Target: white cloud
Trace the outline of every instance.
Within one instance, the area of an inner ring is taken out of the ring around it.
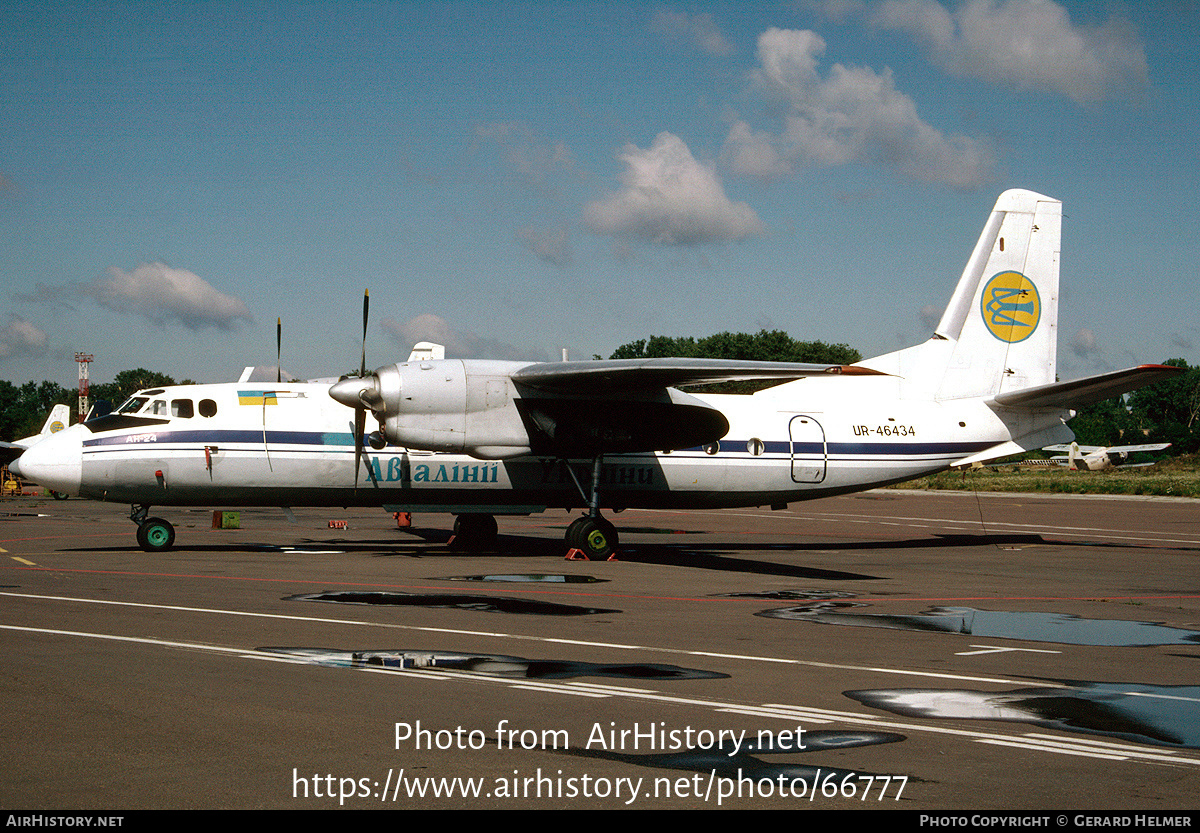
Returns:
[[[23,319],[14,317],[7,325],[0,329],[0,360],[4,360],[21,355],[40,355],[46,351],[48,339],[46,333],[38,327]]]
[[[1145,47],[1131,24],[1113,17],[1102,25],[1085,26],[1073,23],[1064,7],[1050,0],[967,0],[951,11],[935,0],[884,0],[868,8],[869,23],[880,28],[904,31],[928,49],[933,60],[949,72],[982,78],[995,83],[1010,83],[1033,89],[1049,89],[1080,103],[1094,103],[1113,96],[1143,93],[1149,84]]]
[[[740,174],[768,181],[785,178],[793,173],[793,166],[789,160],[783,158],[773,135],[764,131],[755,131],[745,122],[739,120],[733,124],[727,137],[724,152],[727,162],[731,169]]]
[[[625,166],[620,178],[623,189],[612,195],[584,206],[584,218],[587,226],[595,232],[639,239],[670,245],[739,240],[763,233],[762,223],[749,205],[729,200],[712,167],[698,162],[683,141],[672,133],[664,132],[659,134],[649,149],[643,150],[629,143],[618,156]]]
[[[662,34],[672,39],[689,43],[712,55],[719,56],[727,56],[733,53],[734,49],[732,44],[718,28],[711,14],[705,13],[690,15],[684,12],[676,12],[663,10],[656,13],[651,19],[650,26],[651,31]]]
[[[224,294],[194,273],[156,262],[140,265],[129,273],[111,266],[105,276],[83,286],[82,291],[107,308],[141,315],[158,324],[174,321],[192,330],[210,327],[230,330],[239,319],[252,321],[248,308],[239,298]]]
[[[754,86],[766,99],[782,108],[782,129],[777,133],[753,130],[744,120],[732,125],[722,154],[736,173],[767,179],[788,175],[796,164],[832,166],[871,161],[893,167],[912,180],[969,188],[988,181],[994,162],[986,144],[962,135],[946,135],[922,120],[912,99],[897,88],[891,72],[834,64],[823,78],[818,69],[826,44],[814,31],[772,29],[760,35],[758,48],[759,68],[752,74]]]

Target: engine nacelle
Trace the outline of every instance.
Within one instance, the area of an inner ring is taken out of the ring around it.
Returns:
[[[356,432],[364,432],[359,421],[369,409],[381,423],[383,438],[396,445],[420,450],[466,453],[482,459],[499,459],[527,454],[588,457],[616,453],[633,453],[696,447],[722,438],[730,426],[719,409],[677,389],[651,384],[617,392],[585,385],[557,391],[512,378],[530,363],[474,360],[425,360],[386,365],[363,378],[350,377],[330,386],[330,397],[356,411]],[[371,445],[378,448],[378,436],[371,434]]]
[[[516,394],[510,374],[527,363],[513,362],[442,360],[399,363],[378,369],[375,374],[382,403],[383,431],[388,442],[405,447],[431,451],[463,452],[487,459],[515,456],[529,452],[531,443],[527,430],[515,404]]]

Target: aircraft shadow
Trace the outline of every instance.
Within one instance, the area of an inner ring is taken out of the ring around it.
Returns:
[[[880,541],[761,543],[692,540],[676,543],[642,542],[622,543],[617,556],[621,560],[726,572],[838,581],[883,580],[882,576],[742,557],[738,553],[829,553],[856,551],[984,546],[1046,543],[1040,535],[948,534],[910,539]],[[452,536],[447,530],[405,528],[402,533],[416,540],[346,539],[300,539],[285,545],[245,542],[216,545],[176,546],[175,552],[216,553],[240,552],[269,554],[299,554],[335,551],[369,553],[378,558],[416,558],[445,555]],[[450,554],[460,554],[466,559],[482,556],[523,558],[528,557],[564,558],[564,546],[561,539],[501,534],[495,547],[479,552],[449,549]],[[96,553],[137,551],[136,545],[68,549],[63,552]]]

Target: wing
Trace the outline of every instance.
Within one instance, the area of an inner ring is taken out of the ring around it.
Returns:
[[[888,374],[854,366],[696,359],[657,358],[580,362],[526,363],[479,360],[436,360],[400,363],[382,367],[365,377],[350,377],[331,385],[329,396],[348,407],[372,410],[388,441],[402,446],[433,451],[463,451],[488,460],[530,453],[553,456],[586,456],[693,448],[718,440],[730,430],[723,412],[707,401],[679,390],[677,386],[754,379],[790,380],[807,376],[838,374],[876,376]]]
[[[1136,452],[1148,452],[1164,450],[1169,447],[1172,443],[1158,443],[1154,444],[1146,444],[1108,447],[1107,452],[1112,453],[1124,454]]]
[[[512,373],[511,379],[521,393],[517,405],[529,430],[530,446],[537,453],[574,454],[613,453],[694,448],[723,438],[730,428],[725,416],[709,403],[676,389],[680,386],[760,379],[790,380],[819,374],[886,375],[866,368],[836,365],[681,358],[641,359],[531,364]]]
[[[512,374],[513,381],[521,386],[545,392],[572,395],[654,390],[689,385],[711,384],[720,382],[773,379],[782,381],[817,375],[887,375],[860,366],[683,358],[649,358],[639,359],[541,363],[528,365]]]

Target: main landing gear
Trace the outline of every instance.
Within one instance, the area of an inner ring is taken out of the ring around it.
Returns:
[[[175,538],[175,529],[167,520],[155,517],[147,517],[150,507],[146,505],[135,504],[131,507],[130,518],[138,527],[136,536],[139,546],[146,552],[162,552],[172,548]]]
[[[597,514],[595,517],[588,515],[576,519],[567,527],[566,540],[569,551],[579,550],[588,560],[606,560],[615,555],[618,539],[616,528],[611,522]]]
[[[494,547],[496,542],[498,531],[498,525],[493,515],[481,513],[464,513],[456,516],[451,546],[457,549],[474,550],[482,550]]]
[[[618,534],[614,525],[599,514],[599,485],[602,458],[598,456],[594,459],[590,489],[585,489],[567,462],[566,468],[588,507],[587,514],[572,521],[566,531],[565,538],[569,557],[579,554],[589,560],[607,560],[614,557],[618,546]],[[481,513],[464,513],[456,516],[451,544],[453,548],[471,551],[488,550],[495,546],[497,535],[497,524],[493,515]]]
[[[618,544],[617,530],[611,522],[601,516],[599,510],[599,485],[602,468],[602,455],[597,455],[593,460],[592,475],[590,489],[585,491],[568,462],[566,465],[567,470],[588,506],[588,514],[572,522],[567,528],[566,537],[569,558],[577,551],[589,560],[606,560],[614,558]]]

